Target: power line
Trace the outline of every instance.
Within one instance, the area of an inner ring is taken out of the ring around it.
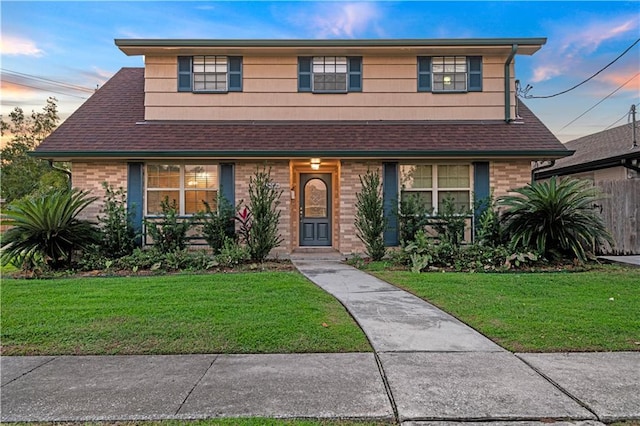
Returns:
[[[81,99],[88,99],[85,97],[80,96],[67,93],[61,92],[43,88],[15,82],[11,81],[7,81],[8,83],[20,86],[22,86],[38,90],[43,91],[59,94],[61,95],[73,97]]]
[[[627,112],[621,117],[613,123],[606,127],[604,130],[607,130],[615,125],[625,118],[629,116],[629,112]],[[640,106],[640,103],[638,103],[634,105],[636,106]]]
[[[621,58],[637,44],[640,42],[640,37],[623,52],[616,58],[604,67],[598,71],[590,77],[585,80],[566,90],[556,93],[552,95],[542,96],[533,96],[525,94],[533,87],[528,86],[525,89],[525,93],[524,97],[527,99],[545,99],[555,97],[566,93],[573,90],[589,81],[598,75],[612,65]]]
[[[572,124],[579,119],[595,108],[600,104],[617,92],[639,75],[640,75],[640,71],[613,91],[587,110],[561,128],[560,131],[565,129],[567,127]]]
[[[23,73],[7,69],[1,68],[2,71],[10,75],[17,76],[33,80],[41,81],[46,82],[49,84],[55,85],[69,89],[93,93],[95,90],[91,89],[77,85],[72,84],[50,79],[30,74]]]

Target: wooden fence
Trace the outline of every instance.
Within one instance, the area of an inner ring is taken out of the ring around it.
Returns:
[[[640,254],[640,179],[630,179],[622,181],[603,181],[596,184],[605,196],[598,204],[601,208],[601,215],[614,240],[613,246],[605,245],[598,248],[602,254],[612,254],[619,255]]]

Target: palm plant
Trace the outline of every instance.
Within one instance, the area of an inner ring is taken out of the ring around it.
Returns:
[[[98,241],[98,233],[93,223],[78,218],[79,213],[94,201],[97,197],[89,197],[87,191],[65,190],[54,191],[34,198],[26,198],[15,201],[8,206],[2,217],[2,224],[12,227],[2,235],[1,245],[3,262],[8,262],[25,269],[32,269],[37,266],[41,265],[55,269],[70,263],[73,250],[83,249]]]
[[[600,198],[598,191],[589,181],[570,178],[559,180],[554,177],[548,181],[531,183],[525,187],[514,190],[518,195],[503,196],[498,202],[507,209],[502,218],[505,224],[505,230],[511,238],[511,243],[514,248],[534,249],[547,258],[560,258],[569,254],[582,261],[587,260],[587,254],[595,252],[596,244],[613,241],[602,220],[596,213],[593,207],[595,202]]]

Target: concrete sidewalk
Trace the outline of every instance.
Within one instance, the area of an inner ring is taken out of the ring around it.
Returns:
[[[313,262],[293,260],[297,267],[314,282],[337,297],[360,324],[374,347],[376,353],[323,354],[116,356],[0,357],[1,403],[0,421],[68,421],[186,419],[221,417],[338,418],[378,420],[416,425],[482,424],[490,421],[492,426],[512,424],[523,426],[544,424],[552,420],[562,421],[556,425],[591,425],[627,419],[640,419],[640,353],[511,354],[457,320],[424,301],[360,271],[335,261]]]

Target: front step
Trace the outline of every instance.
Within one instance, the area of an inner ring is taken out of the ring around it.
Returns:
[[[345,259],[345,256],[338,251],[330,247],[298,247],[292,252],[290,256],[291,260],[330,260],[341,261]]]

